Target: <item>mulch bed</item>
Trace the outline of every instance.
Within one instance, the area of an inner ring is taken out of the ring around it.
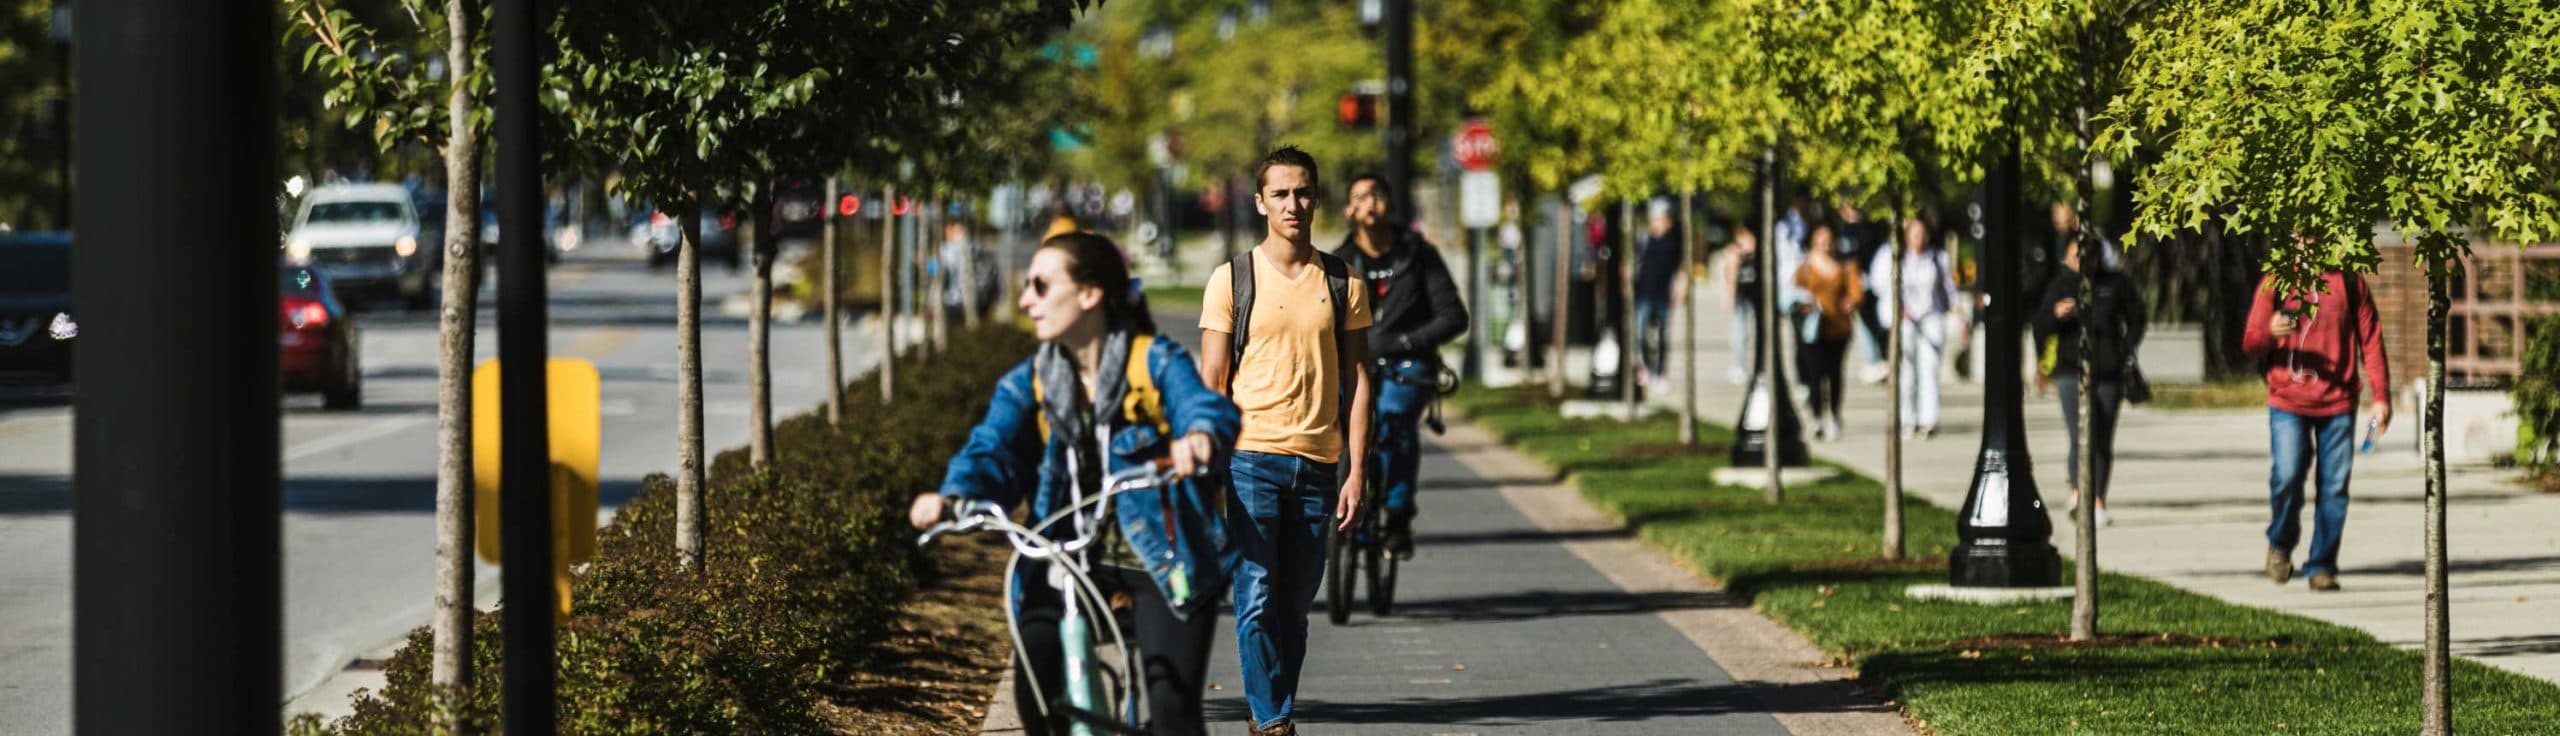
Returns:
[[[935,569],[900,610],[871,667],[851,674],[828,698],[827,715],[839,734],[977,734],[1011,651],[1003,614],[1001,576],[1010,548],[994,537],[970,536],[938,540],[932,550]]]

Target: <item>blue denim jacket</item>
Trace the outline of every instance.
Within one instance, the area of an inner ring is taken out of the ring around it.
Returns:
[[[1189,479],[1167,488],[1129,492],[1117,497],[1113,516],[1125,538],[1178,615],[1216,598],[1232,571],[1240,551],[1230,542],[1225,511],[1235,504],[1222,472],[1206,478]],[[1028,500],[1033,522],[1054,512],[1071,498],[1064,440],[1043,440],[1038,424],[1039,407],[1034,390],[1034,359],[1026,359],[1000,379],[985,418],[972,430],[964,448],[950,459],[940,493],[946,496],[995,502],[1010,510]],[[1109,451],[1104,475],[1167,456],[1172,440],[1196,431],[1209,434],[1224,459],[1240,431],[1240,412],[1230,399],[1206,388],[1188,352],[1170,339],[1153,339],[1146,361],[1175,437],[1162,437],[1153,425],[1131,425],[1114,410],[1096,413],[1108,423]],[[1167,502],[1175,504],[1171,529],[1165,524]]]

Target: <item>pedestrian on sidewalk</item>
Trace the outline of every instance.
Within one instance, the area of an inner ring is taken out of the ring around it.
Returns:
[[[2359,383],[2370,392],[2368,437],[2382,433],[2391,421],[2390,384],[2380,325],[2368,285],[2360,277],[2332,269],[2321,274],[2310,291],[2295,295],[2278,295],[2271,277],[2261,279],[2241,341],[2245,354],[2260,362],[2267,387],[2272,465],[2270,481],[2272,520],[2267,532],[2266,575],[2279,585],[2288,582],[2295,572],[2290,556],[2298,540],[2306,481],[2317,480],[2313,536],[2301,569],[2314,591],[2337,591],[2337,557],[2347,513]],[[2315,236],[2298,233],[2294,236],[2307,253]]]
[[[1337,533],[1355,523],[1362,499],[1374,392],[1366,330],[1372,325],[1367,285],[1342,261],[1313,247],[1310,232],[1320,198],[1317,161],[1292,145],[1269,153],[1257,166],[1255,205],[1268,223],[1265,239],[1214,271],[1205,285],[1201,321],[1204,362],[1209,385],[1236,400],[1244,422],[1231,463],[1232,482],[1242,507],[1235,531],[1244,554],[1235,576],[1233,605],[1243,685],[1257,735],[1292,735],[1295,697],[1306,652],[1307,618],[1322,576],[1329,509]]]
[[[1905,436],[1935,437],[1941,408],[1940,369],[1948,343],[1946,321],[1958,298],[1950,257],[1933,236],[1932,229],[1923,218],[1913,217],[1903,220],[1904,236],[1903,250],[1883,249],[1870,269],[1874,273],[1892,274],[1895,260],[1904,261],[1899,306],[1889,303],[1878,305],[1887,320],[1896,320],[1904,339],[1903,368],[1905,373],[1898,399],[1909,423],[1904,426]]]
[[[2044,357],[2040,373],[2050,376],[2059,389],[2063,417],[2070,439],[2071,508],[2081,502],[2083,488],[2090,489],[2098,526],[2112,525],[2106,497],[2112,473],[2115,434],[2124,393],[2125,368],[2139,349],[2148,322],[2137,284],[2102,258],[2089,266],[2090,291],[2084,296],[2081,286],[2082,249],[2076,241],[2064,246],[2061,269],[2053,274],[2031,319]],[[2079,391],[2090,390],[2090,452],[2094,477],[2084,484],[2080,476],[2079,433]],[[2081,375],[2081,345],[2085,328],[2090,349],[2087,376]]]
[[[1670,309],[1683,298],[1687,281],[1680,273],[1682,239],[1673,220],[1674,203],[1667,197],[1656,197],[1649,203],[1647,230],[1642,239],[1634,285],[1635,309],[1634,321],[1636,345],[1640,362],[1640,378],[1648,390],[1656,389],[1666,373]]]
[[[1840,224],[1837,237],[1839,258],[1859,272],[1860,281],[1866,286],[1868,297],[1860,300],[1857,312],[1857,342],[1863,343],[1865,359],[1858,376],[1861,382],[1880,385],[1888,377],[1887,350],[1890,334],[1877,304],[1883,298],[1878,290],[1890,276],[1869,271],[1879,252],[1890,248],[1890,221],[1874,222],[1864,220],[1862,211],[1845,201],[1836,207]]]
[[[1760,256],[1756,234],[1747,226],[1736,227],[1732,244],[1724,250],[1722,291],[1731,316],[1731,330],[1729,334],[1729,383],[1739,385],[1748,380],[1755,363],[1758,316],[1761,289]]]
[[[1098,234],[1071,232],[1044,240],[1031,262],[1017,305],[1030,320],[1041,347],[999,381],[983,418],[948,464],[941,490],[914,498],[908,519],[919,530],[950,518],[953,508],[987,503],[1007,511],[1026,505],[1030,520],[1047,518],[1088,494],[1101,493],[1104,475],[1167,458],[1178,481],[1162,491],[1117,496],[1111,535],[1085,551],[1085,560],[1105,594],[1130,598],[1129,638],[1145,656],[1142,671],[1151,734],[1203,734],[1206,729],[1201,700],[1218,611],[1216,600],[1235,561],[1232,541],[1222,546],[1229,492],[1214,465],[1238,435],[1239,417],[1233,404],[1204,385],[1186,349],[1160,335],[1117,245]],[[1019,648],[1013,661],[1015,705],[1026,734],[1068,734],[1065,647],[1088,644],[1060,640],[1065,597],[1048,582],[1052,562],[1025,559],[1008,582]],[[1070,525],[1039,530],[1064,543],[1077,531]]]
[[[1372,427],[1379,465],[1370,472],[1384,474],[1385,543],[1391,553],[1408,560],[1412,555],[1411,523],[1418,512],[1417,491],[1421,446],[1419,434],[1424,413],[1438,397],[1437,388],[1443,367],[1440,346],[1465,334],[1469,318],[1452,275],[1437,249],[1415,230],[1388,217],[1391,192],[1382,175],[1362,173],[1347,187],[1345,214],[1352,227],[1343,244],[1334,251],[1368,287],[1375,320],[1366,335],[1377,383],[1376,416]]]
[[[1808,236],[1807,260],[1798,270],[1794,282],[1803,298],[1787,305],[1791,314],[1801,315],[1815,324],[1809,329],[1800,330],[1797,366],[1800,381],[1808,388],[1808,405],[1816,423],[1815,432],[1817,439],[1836,440],[1841,432],[1840,409],[1846,356],[1865,289],[1856,269],[1841,260],[1835,250],[1836,224],[1824,222],[1813,225]]]

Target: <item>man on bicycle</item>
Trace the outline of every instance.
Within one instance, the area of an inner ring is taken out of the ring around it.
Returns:
[[[1442,362],[1438,347],[1466,333],[1468,316],[1450,271],[1435,247],[1405,224],[1390,218],[1391,190],[1382,176],[1372,173],[1353,178],[1348,188],[1345,214],[1353,229],[1333,254],[1346,261],[1368,286],[1374,322],[1366,337],[1379,385],[1373,431],[1374,467],[1384,484],[1385,541],[1390,552],[1405,560],[1412,557],[1411,521],[1417,513],[1416,495],[1420,447],[1418,429],[1425,411],[1436,398]]]
[[[1243,557],[1234,579],[1234,608],[1244,691],[1258,734],[1293,734],[1294,698],[1306,649],[1307,617],[1322,578],[1328,503],[1337,531],[1350,528],[1360,507],[1366,464],[1364,453],[1343,450],[1366,446],[1373,391],[1364,332],[1371,324],[1366,288],[1342,261],[1313,247],[1311,229],[1319,197],[1316,161],[1293,146],[1269,153],[1257,166],[1255,206],[1267,219],[1267,235],[1259,245],[1216,269],[1205,286],[1201,321],[1204,378],[1235,400],[1244,420],[1230,467],[1233,485],[1245,513],[1236,526]],[[1348,413],[1341,405],[1347,385],[1351,402]]]

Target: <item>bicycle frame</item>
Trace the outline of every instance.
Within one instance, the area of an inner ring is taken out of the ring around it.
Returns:
[[[1000,531],[1015,550],[1004,574],[1006,600],[1012,600],[1019,562],[1026,558],[1050,562],[1048,581],[1061,595],[1062,605],[1059,632],[1070,732],[1076,736],[1094,736],[1097,728],[1115,733],[1145,734],[1134,726],[1145,709],[1145,689],[1139,685],[1138,655],[1121,634],[1121,627],[1082,556],[1108,522],[1112,506],[1103,502],[1124,492],[1159,487],[1171,479],[1169,461],[1159,460],[1107,476],[1102,493],[1077,499],[1028,528],[1011,520],[1000,506],[987,501],[959,500],[953,508],[953,519],[928,528],[919,536],[919,547],[951,532]],[[1099,667],[1091,658],[1092,622],[1088,615],[1099,616],[1110,641],[1123,654],[1120,689],[1128,702],[1107,714],[1094,678]],[[1006,606],[1008,629],[1017,656],[1029,661],[1013,606]],[[1050,701],[1037,676],[1024,670],[1039,712],[1049,716]],[[1076,535],[1062,543],[1042,533],[1068,521]]]

